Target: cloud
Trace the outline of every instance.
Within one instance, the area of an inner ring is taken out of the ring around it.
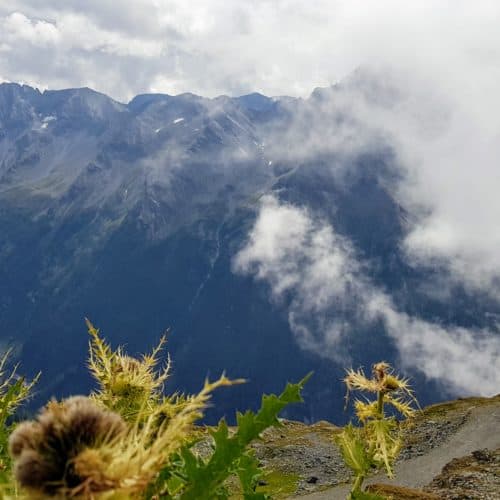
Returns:
[[[14,44],[10,56],[3,61],[0,71],[12,80],[43,82],[45,86],[80,86],[93,81],[97,90],[103,91],[118,99],[126,100],[136,93],[155,90],[173,93],[189,91],[211,96],[224,93],[232,94],[258,91],[273,95],[308,95],[314,87],[327,85],[341,79],[358,66],[369,63],[411,67],[416,72],[443,73],[448,70],[450,80],[473,77],[475,66],[494,66],[499,39],[496,20],[500,9],[497,2],[468,2],[426,1],[412,4],[389,0],[368,3],[358,0],[317,0],[313,2],[298,0],[256,0],[228,2],[224,0],[122,0],[118,6],[113,0],[49,0],[42,2],[34,0],[12,0],[0,7],[0,17],[23,16],[34,26],[40,23],[50,24],[58,30],[70,30],[75,40],[65,35],[46,53],[47,46]],[[29,69],[23,62],[39,58],[44,58],[46,64]],[[101,57],[101,47],[110,47],[109,58]],[[64,72],[58,60],[62,58],[72,71]],[[79,50],[79,41],[83,42],[84,53]],[[79,19],[72,23],[67,19]]]
[[[60,33],[54,24],[42,20],[34,21],[31,20],[21,13],[15,12],[3,18],[2,29],[6,42],[25,41],[34,44],[45,46],[56,45],[60,38]]]
[[[412,317],[397,310],[388,296],[378,291],[366,303],[368,314],[372,317],[381,319],[389,336],[393,339],[399,351],[403,365],[423,372],[428,378],[436,380],[442,384],[452,393],[458,395],[472,395],[477,394],[489,396],[497,394],[500,383],[500,340],[498,332],[469,328],[446,326]]]
[[[269,285],[273,299],[288,308],[288,321],[300,346],[319,355],[345,364],[346,354],[343,341],[362,325],[375,325],[380,322],[400,353],[402,366],[420,371],[430,378],[438,381],[454,394],[496,394],[500,383],[500,339],[498,332],[449,326],[432,323],[399,311],[388,294],[369,280],[367,267],[358,260],[350,242],[337,234],[332,226],[318,220],[306,209],[280,203],[275,197],[268,195],[263,198],[258,216],[246,244],[234,258],[233,269],[238,273],[251,275]]]
[[[500,245],[498,222],[500,218],[500,178],[497,174],[500,151],[500,118],[493,108],[491,81],[500,82],[500,73],[495,75],[473,64],[468,67],[477,75],[471,88],[467,77],[450,84],[444,75],[431,76],[424,82],[420,79],[405,83],[406,95],[398,106],[382,111],[376,107],[368,106],[363,115],[383,131],[397,157],[397,162],[402,173],[401,181],[394,195],[414,218],[414,222],[404,242],[407,257],[416,265],[448,267],[451,279],[462,283],[472,290],[485,291],[500,299],[500,255],[497,250]]]
[[[268,152],[273,159],[299,164],[326,158],[330,166],[331,174],[341,180],[345,174],[352,174],[353,160],[365,154],[386,156],[389,151],[393,177],[386,186],[390,194],[410,215],[408,232],[402,244],[409,262],[416,267],[440,268],[448,272],[450,282],[463,284],[471,292],[482,291],[500,300],[500,232],[497,227],[500,216],[500,178],[497,174],[500,151],[500,116],[496,111],[491,82],[500,83],[500,74],[474,72],[476,83],[468,88],[468,78],[450,83],[442,73],[428,74],[406,69],[383,66],[359,69],[343,82],[329,91],[323,91],[322,98],[304,102],[295,112],[291,125],[283,132],[268,137]]]
[[[309,350],[321,352],[331,358],[337,358],[346,353],[338,353],[344,325],[335,318],[329,322],[325,313],[332,310],[343,311],[349,310],[354,313],[356,309],[355,297],[362,285],[359,266],[353,256],[353,251],[348,241],[335,234],[329,226],[319,226],[314,223],[307,212],[288,205],[280,205],[273,196],[264,196],[259,216],[251,232],[247,246],[238,253],[234,260],[234,271],[254,275],[257,279],[264,280],[270,284],[273,297],[277,302],[291,295],[289,320],[302,347]],[[313,336],[319,325],[311,328],[306,325],[312,321],[320,321],[319,330],[328,331],[328,335],[321,334],[320,339]]]

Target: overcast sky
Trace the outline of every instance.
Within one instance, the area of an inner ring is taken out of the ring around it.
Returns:
[[[472,78],[478,64],[489,66],[490,71],[499,71],[499,3],[495,1],[437,1],[403,2],[399,0],[230,0],[1,0],[0,5],[0,79],[25,82],[43,88],[90,86],[120,100],[127,100],[137,93],[155,91],[175,94],[188,91],[209,96],[257,91],[273,95],[308,95],[314,87],[336,82],[358,66],[368,63],[386,63],[409,66],[420,71],[449,71],[450,78]]]

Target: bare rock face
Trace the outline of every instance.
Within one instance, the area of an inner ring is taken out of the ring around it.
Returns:
[[[424,490],[436,494],[440,498],[448,500],[471,499],[476,499],[478,500],[499,498],[500,494],[500,449],[493,450],[484,449],[473,452],[467,456],[453,460],[444,467],[442,471]]]

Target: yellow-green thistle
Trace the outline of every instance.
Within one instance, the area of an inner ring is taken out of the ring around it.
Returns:
[[[12,350],[7,350],[0,359],[0,497],[6,493],[12,485],[12,479],[10,471],[11,465],[11,460],[8,451],[8,438],[14,424],[11,423],[11,419],[20,404],[28,399],[34,386],[38,380],[39,376],[38,374],[30,383],[23,377],[17,375],[17,365],[10,369],[7,369],[8,361]]]
[[[355,475],[353,487],[348,498],[353,500],[359,496],[364,478],[374,468],[384,468],[389,477],[393,477],[393,464],[400,450],[402,442],[398,423],[394,416],[386,416],[385,405],[390,405],[405,418],[413,417],[415,410],[412,403],[417,403],[407,379],[401,378],[394,374],[390,365],[385,362],[380,362],[373,365],[372,378],[367,378],[362,369],[356,370],[348,369],[344,382],[347,388],[346,403],[351,391],[370,393],[377,396],[375,400],[368,400],[355,399],[354,406],[356,415],[362,427],[354,427],[351,423],[334,439],[339,446],[345,462],[353,471]]]
[[[135,422],[139,417],[145,418],[155,411],[162,405],[174,404],[175,397],[166,398],[163,394],[163,386],[169,375],[171,363],[168,356],[165,364],[161,369],[157,369],[159,362],[159,356],[163,349],[166,341],[164,336],[150,354],[144,355],[139,359],[126,355],[120,347],[115,352],[101,337],[98,329],[94,327],[90,321],[86,320],[89,333],[91,337],[89,348],[89,354],[88,367],[99,385],[99,389],[92,395],[96,400],[108,408],[121,414],[124,419],[130,422]]]
[[[192,447],[195,441],[194,423],[201,418],[213,391],[219,387],[237,384],[244,380],[231,380],[223,375],[213,383],[206,380],[200,393],[192,395],[164,395],[163,385],[167,378],[170,364],[168,360],[163,369],[157,369],[158,356],[165,343],[164,337],[151,354],[136,358],[126,355],[121,348],[114,350],[100,337],[99,331],[87,322],[91,337],[89,366],[100,387],[89,397],[79,396],[48,404],[34,420],[19,423],[7,442],[10,456],[6,455],[8,465],[0,492],[0,498],[16,499],[73,498],[99,500],[130,500],[148,498],[178,498],[197,500],[201,498],[225,498],[225,480],[237,471],[245,495],[254,493],[259,470],[256,462],[246,447],[269,426],[278,425],[277,415],[287,404],[301,401],[301,391],[308,377],[296,384],[287,384],[281,395],[263,395],[261,408],[257,413],[249,412],[237,415],[237,428],[231,434],[224,420],[210,434],[213,439],[213,453],[205,459],[198,456]],[[28,387],[21,378],[9,386],[6,395],[2,395],[2,384],[0,384],[0,398],[4,397],[4,407],[14,408],[20,397],[25,397]]]
[[[17,364],[8,373],[7,368],[8,360],[11,354],[11,348],[4,353],[0,359],[0,425],[4,425],[7,418],[13,414],[19,405],[25,401],[29,397],[34,386],[38,381],[40,374],[37,375],[31,382],[27,382],[24,377],[17,376]]]
[[[74,397],[59,403],[51,401],[35,420],[21,423],[12,434],[9,441],[9,450],[14,462],[14,476],[23,490],[27,492],[29,498],[55,497],[60,498],[76,497],[81,498],[141,498],[150,483],[187,441],[193,423],[200,418],[213,390],[234,383],[224,376],[212,383],[207,381],[200,393],[187,397],[182,409],[170,419],[158,424],[158,415],[153,411],[133,424],[125,422],[120,415],[105,409],[88,397]]]
[[[166,362],[162,368],[158,368],[160,354],[165,346],[165,337],[161,338],[159,344],[150,354],[135,358],[128,355],[120,348],[113,350],[101,337],[99,331],[87,319],[87,326],[91,339],[88,365],[100,388],[90,396],[96,403],[121,415],[128,425],[128,430],[121,440],[106,445],[106,455],[112,458],[104,469],[107,481],[121,480],[115,490],[131,495],[136,495],[142,493],[161,470],[167,468],[172,456],[192,440],[192,431],[194,422],[201,418],[211,396],[212,391],[219,387],[243,383],[243,379],[231,380],[223,375],[214,382],[205,381],[203,388],[197,395],[164,395],[163,386],[169,375],[170,359],[167,354]]]

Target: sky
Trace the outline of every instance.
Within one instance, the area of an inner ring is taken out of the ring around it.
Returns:
[[[125,102],[138,93],[155,92],[174,94],[190,92],[206,96],[239,95],[256,91],[266,94],[307,97],[315,87],[339,83],[359,67],[376,68],[379,80],[393,87],[401,97],[388,105],[369,101],[361,95],[347,95],[334,105],[345,107],[362,127],[346,131],[345,136],[325,137],[328,124],[310,132],[306,140],[296,128],[301,154],[315,154],[325,146],[337,152],[359,151],[376,138],[369,130],[382,134],[391,144],[403,176],[393,194],[414,218],[402,246],[408,261],[414,265],[438,265],[447,270],[447,281],[489,294],[493,300],[500,300],[500,1],[439,0],[411,2],[396,0],[121,0],[1,0],[0,5],[0,81],[22,82],[44,89],[88,86]],[[404,359],[429,360],[426,372],[450,381],[442,366],[454,374],[472,352],[477,376],[469,389],[476,389],[482,376],[498,387],[498,354],[498,333],[470,331],[428,324],[397,311],[389,296],[370,283],[349,243],[303,208],[282,206],[277,200],[266,199],[245,248],[235,261],[235,269],[267,281],[274,296],[289,288],[296,296],[288,317],[300,343],[311,349],[321,332],[319,351],[328,352],[325,340],[336,350],[343,330],[337,325],[316,325],[315,332],[306,330],[303,318],[308,311],[327,311],[331,295],[347,298],[343,284],[356,283],[360,302],[364,305],[366,320],[382,319],[389,334],[404,327],[409,333],[397,342]],[[285,246],[289,218],[298,225],[296,239],[307,246],[311,267],[299,271],[293,268],[294,256],[304,260],[305,247]],[[314,289],[325,301],[310,305],[305,298]],[[326,275],[313,266],[315,258],[331,271]],[[280,255],[292,262],[291,268],[283,268]],[[276,240],[284,245],[279,249],[269,250]],[[449,365],[440,365],[439,359],[450,359]],[[345,137],[357,138],[348,143]]]
[[[0,5],[0,79],[12,81],[20,81],[43,88],[60,88],[88,86],[125,102],[137,93],[160,92],[175,94],[189,91],[207,96],[223,94],[234,95],[257,91],[270,95],[308,95],[314,87],[327,85],[343,78],[359,65],[376,63],[409,66],[417,71],[446,73],[450,79],[462,78],[473,86],[476,67],[480,66],[498,74],[499,42],[498,26],[500,6],[494,1],[471,2],[462,0],[407,2],[392,0],[315,0],[311,2],[300,0],[121,0],[1,0]]]

